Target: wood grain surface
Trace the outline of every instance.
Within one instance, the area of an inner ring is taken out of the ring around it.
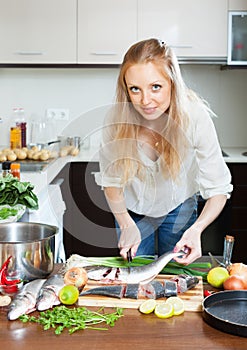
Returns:
[[[121,298],[121,299],[110,297],[94,295],[86,295],[84,296],[80,296],[78,302],[78,306],[94,306],[117,307],[138,309],[139,305],[146,299],[144,297],[139,299]],[[199,282],[196,287],[184,293],[178,293],[178,295],[184,302],[185,307],[185,311],[200,312],[202,311],[203,291],[203,285],[202,278],[198,276]],[[105,286],[106,285],[95,281],[90,280],[83,290],[89,290],[89,289],[101,286]],[[169,280],[175,276],[169,275],[158,275],[155,280],[160,281]],[[157,303],[165,302],[166,298],[157,299]]]

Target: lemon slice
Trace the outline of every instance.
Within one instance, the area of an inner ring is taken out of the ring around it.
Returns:
[[[180,314],[184,313],[184,303],[182,299],[178,297],[174,297],[176,296],[172,297],[169,297],[166,301],[167,304],[171,304],[173,307],[173,311],[174,315],[182,315]]]
[[[139,311],[144,314],[149,314],[153,312],[155,308],[156,304],[156,301],[154,299],[150,299],[145,301],[139,306]]]
[[[167,318],[172,317],[174,313],[173,309],[173,305],[170,303],[163,302],[158,304],[157,304],[154,311],[155,315],[160,318]]]

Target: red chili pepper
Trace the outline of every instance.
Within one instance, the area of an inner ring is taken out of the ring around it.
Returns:
[[[204,290],[204,297],[210,296],[213,292],[208,290]]]
[[[7,272],[10,261],[12,257],[11,255],[3,264],[0,270],[0,285],[15,285],[21,282],[21,280],[19,279],[14,279],[16,280],[10,279],[8,277]]]

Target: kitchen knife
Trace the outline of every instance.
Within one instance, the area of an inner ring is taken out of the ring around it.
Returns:
[[[130,265],[132,261],[131,248],[130,248],[127,253],[128,268],[128,273],[130,273]]]

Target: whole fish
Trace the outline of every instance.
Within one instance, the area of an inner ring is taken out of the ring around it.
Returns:
[[[11,303],[9,307],[8,315],[8,319],[10,320],[14,320],[18,319],[21,315],[30,313],[35,310],[36,302],[37,297],[40,290],[45,281],[45,279],[36,279],[24,285],[15,296]]]
[[[39,311],[43,311],[48,309],[55,305],[59,305],[60,301],[58,296],[60,291],[64,285],[65,285],[63,276],[59,274],[57,274],[47,279],[40,289],[36,302],[36,309]]]
[[[159,273],[167,264],[171,260],[175,257],[184,255],[184,252],[169,252],[164,254],[151,263],[143,266],[124,268],[98,267],[89,268],[88,273],[88,279],[100,281],[104,283],[113,283],[136,284],[146,284],[154,279]],[[75,266],[79,267],[78,262],[75,261]]]

